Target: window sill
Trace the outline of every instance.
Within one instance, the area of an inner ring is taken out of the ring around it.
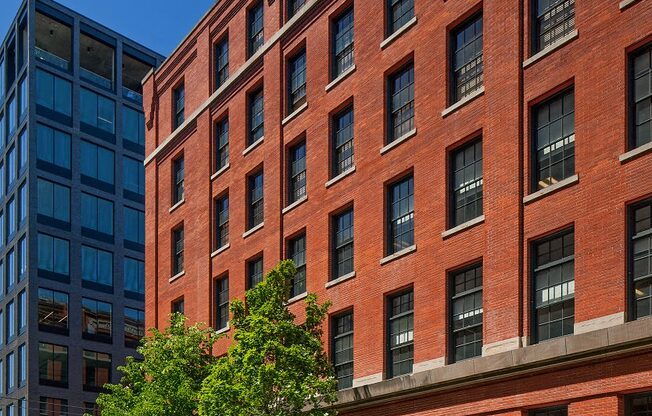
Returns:
[[[169,209],[170,214],[178,208],[185,203],[185,199],[186,198],[182,199],[176,203],[171,207]]]
[[[230,326],[228,323],[225,327],[220,329],[215,332],[215,335],[218,335],[223,334],[229,331],[230,330]]]
[[[619,160],[621,164],[628,162],[652,151],[652,142],[650,142],[629,151],[619,156]]]
[[[286,306],[295,303],[304,299],[307,298],[308,293],[306,292],[303,293],[298,295],[297,295],[291,298],[286,301]]]
[[[523,62],[522,67],[526,68],[565,45],[578,37],[580,32],[576,29],[570,33],[532,56]]]
[[[355,64],[354,64],[339,75],[328,84],[326,85],[325,90],[327,92],[331,90],[345,79],[354,72],[355,72],[356,68]]]
[[[417,248],[416,244],[413,245],[385,257],[380,260],[380,265],[382,265],[386,264],[403,257],[411,253],[416,252]]]
[[[212,181],[214,180],[230,168],[230,163],[227,163],[227,164],[211,175],[210,180]]]
[[[183,276],[185,275],[185,270],[169,278],[169,282],[171,283],[176,280],[177,280]]]
[[[342,180],[346,177],[352,174],[356,171],[356,168],[354,164],[353,166],[336,176],[329,180],[325,183],[325,187],[328,188],[335,184],[336,183]]]
[[[285,214],[289,212],[298,206],[302,204],[308,200],[307,194],[303,196],[303,197],[289,205],[282,210],[282,214]]]
[[[244,150],[242,153],[243,155],[244,156],[251,152],[252,151],[262,143],[263,143],[264,139],[264,136],[262,137],[250,145],[246,148]]]
[[[484,85],[482,87],[448,107],[442,111],[442,117],[446,117],[452,113],[463,107],[472,101],[484,94],[485,90]]]
[[[417,23],[417,17],[415,16],[407,22],[400,28],[380,43],[380,49],[384,49],[392,43],[399,37]]]
[[[328,282],[325,284],[325,288],[330,288],[348,280],[355,278],[356,274],[354,270],[353,272],[349,273],[338,278]]]
[[[475,226],[484,222],[486,216],[482,215],[478,217],[461,224],[445,231],[441,234],[443,239],[445,239]]]
[[[243,233],[242,238],[246,238],[253,234],[264,227],[264,222],[261,223]]]
[[[417,134],[417,132],[416,128],[407,133],[381,148],[380,153],[381,155],[386,153],[411,138]]]
[[[227,243],[227,244],[212,252],[211,254],[211,258],[215,257],[216,256],[230,248],[230,243]]]
[[[305,103],[291,113],[285,118],[284,118],[281,123],[283,127],[284,126],[303,112],[308,106],[308,102],[305,102]]]
[[[628,8],[636,3],[641,0],[624,0],[619,3],[619,9],[622,11]]]
[[[523,204],[527,204],[534,201],[544,197],[545,196],[575,184],[579,182],[579,176],[580,175],[576,174],[555,184],[526,196],[523,199]]]

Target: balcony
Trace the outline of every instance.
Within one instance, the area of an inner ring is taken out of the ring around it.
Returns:
[[[72,52],[71,39],[71,29],[70,27],[51,18],[43,14],[37,12],[36,17],[36,37],[35,58],[39,61],[60,69],[66,71],[70,71],[70,65]]]
[[[126,54],[123,54],[122,77],[122,82],[123,86],[122,91],[123,98],[130,100],[141,105],[143,102],[141,82],[143,79],[152,68],[152,66],[142,62]]]
[[[114,87],[114,72],[115,53],[114,48],[81,32],[80,37],[80,77],[85,80],[99,87],[112,91]]]

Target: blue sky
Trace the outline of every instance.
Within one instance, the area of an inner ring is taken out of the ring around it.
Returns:
[[[102,24],[107,27],[132,39],[166,56],[168,56],[216,0],[57,0],[63,5]],[[0,43],[6,34],[9,25],[13,19],[22,0],[0,0]]]

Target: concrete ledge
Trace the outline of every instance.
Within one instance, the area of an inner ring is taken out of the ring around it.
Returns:
[[[577,323],[574,324],[574,333],[579,334],[598,330],[603,329],[622,324],[625,322],[625,316],[624,312],[620,312],[613,314]]]
[[[296,201],[286,207],[282,209],[282,214],[285,214],[308,200],[307,194],[302,197]]]
[[[640,1],[641,0],[624,0],[619,3],[619,8],[621,11],[626,9],[636,3]]]
[[[330,288],[339,284],[343,282],[354,278],[356,274],[354,270],[353,272],[349,273],[338,278],[330,281],[325,284],[325,288]]]
[[[466,105],[480,96],[484,94],[485,90],[484,85],[482,87],[448,107],[442,111],[442,117],[446,117],[460,108]]]
[[[629,161],[639,157],[652,151],[652,141],[629,151],[619,156],[619,161],[623,164]]]
[[[229,331],[230,330],[230,326],[227,322],[227,326],[216,331],[215,334],[218,335],[223,334]]]
[[[356,70],[356,67],[354,63],[353,65],[342,73],[328,84],[326,85],[325,90],[327,92],[334,88],[336,86],[345,79]]]
[[[210,180],[213,181],[223,173],[229,169],[230,165],[230,163],[227,163],[227,164],[211,175]]]
[[[171,283],[176,280],[177,280],[185,275],[185,270],[169,278],[169,282]]]
[[[227,244],[212,252],[211,254],[211,258],[216,256],[230,248],[230,243],[227,243]]]
[[[541,59],[557,50],[578,37],[579,33],[577,29],[575,29],[567,35],[559,39],[553,43],[524,61],[522,65],[524,69],[530,66]]]
[[[517,349],[521,347],[521,339],[518,337],[508,339],[504,340],[495,342],[490,344],[483,345],[482,350],[482,356],[488,356],[497,354]]]
[[[441,233],[443,240],[451,236],[473,227],[484,222],[486,216],[482,215],[445,231]]]
[[[185,203],[185,199],[186,198],[182,199],[176,203],[171,207],[169,209],[170,214],[178,208]]]
[[[412,129],[412,130],[398,138],[389,143],[380,149],[380,154],[383,154],[398,146],[404,142],[411,138],[417,134],[417,132],[416,128]]]
[[[418,363],[414,363],[413,368],[413,373],[417,373],[443,367],[446,363],[445,357],[440,357],[438,358]]]
[[[366,376],[359,378],[353,379],[353,388],[358,387],[380,382],[383,380],[383,373],[377,373],[367,376]]]
[[[293,297],[287,300],[286,305],[289,305],[297,302],[306,298],[307,298],[308,293],[306,292],[305,292],[301,294]]]
[[[306,101],[305,103],[282,120],[281,125],[284,126],[304,111],[308,106],[308,102]]]
[[[544,197],[545,196],[575,184],[579,182],[579,174],[574,175],[569,177],[545,188],[535,192],[528,195],[523,198],[523,204],[527,204],[534,201]]]
[[[328,188],[346,177],[352,174],[356,171],[356,168],[354,164],[352,167],[343,172],[329,180],[325,183],[325,187]]]
[[[406,248],[385,257],[380,260],[380,265],[383,265],[405,256],[417,250],[417,247],[415,243],[411,246]]]
[[[397,39],[404,33],[408,31],[411,27],[417,24],[417,18],[415,15],[413,18],[407,21],[404,25],[399,28],[393,33],[387,37],[384,41],[380,42],[380,49],[384,49]]]
[[[264,136],[263,136],[243,150],[242,154],[243,156],[249,153],[261,144],[262,144],[264,140]]]
[[[264,221],[256,226],[248,230],[243,233],[242,237],[245,238],[249,237],[251,235],[264,227]]]

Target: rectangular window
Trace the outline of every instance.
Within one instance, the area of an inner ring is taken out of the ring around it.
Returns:
[[[123,158],[123,184],[124,190],[128,191],[134,194],[144,196],[145,192],[145,177],[144,166],[142,162],[132,158],[125,156]]]
[[[18,281],[22,281],[26,277],[27,269],[27,260],[28,256],[27,249],[27,241],[26,237],[22,237],[19,241],[17,246],[18,260]]]
[[[288,0],[288,18],[292,18],[305,4],[307,0]]]
[[[173,160],[173,205],[180,202],[184,199],[184,159],[183,155]]]
[[[304,50],[292,58],[288,62],[288,113],[291,113],[300,108],[306,101],[306,84],[307,80],[306,65],[306,51]]]
[[[248,56],[251,57],[264,45],[264,6],[263,1],[261,1],[248,10],[248,36],[249,40],[248,49]]]
[[[145,291],[144,267],[144,262],[139,260],[128,257],[125,257],[123,262],[124,270],[124,290],[126,291],[144,295]]]
[[[7,326],[6,335],[6,342],[8,343],[16,337],[16,314],[15,305],[14,301],[10,301],[6,306],[6,328]]]
[[[575,133],[574,94],[572,89],[560,94],[535,107],[533,114],[533,131],[535,138],[534,143],[535,158],[534,189],[543,189],[573,175],[575,171]]]
[[[414,199],[413,201],[414,190],[413,177],[409,176],[396,183],[392,184],[388,187],[388,227],[388,233],[387,254],[390,255],[414,245]]]
[[[630,112],[631,133],[630,148],[636,148],[652,141],[652,44],[648,44],[634,53],[630,60],[630,89],[631,93]]]
[[[248,221],[249,229],[263,223],[264,219],[264,209],[263,170],[249,176],[248,181],[248,205],[249,203],[248,212]]]
[[[27,380],[27,349],[25,344],[23,344],[18,347],[18,385],[21,387],[25,385]]]
[[[39,380],[41,385],[51,385],[68,387],[68,347],[39,342]]]
[[[7,174],[7,189],[9,190],[15,182],[17,175],[16,154],[16,150],[15,145],[9,148],[6,158],[7,160],[6,164]]]
[[[215,200],[216,226],[217,224],[216,235],[216,249],[219,249],[225,246],[229,243],[229,198],[227,194]]]
[[[12,289],[16,282],[16,274],[15,261],[16,257],[15,254],[15,250],[13,249],[9,250],[6,256],[6,291],[8,292]]]
[[[95,183],[98,181],[104,184],[114,185],[114,176],[115,157],[113,151],[81,139],[80,144],[81,157],[80,172],[83,180],[90,177],[91,181],[85,181],[89,185],[97,187],[107,188]]]
[[[145,336],[145,316],[144,311],[125,307],[124,314],[124,323],[125,347],[134,348],[140,345],[140,340]]]
[[[24,224],[27,218],[27,208],[28,204],[27,195],[27,187],[25,182],[18,188],[18,223],[20,228]]]
[[[353,384],[353,362],[354,358],[353,351],[353,312],[350,311],[334,317],[332,323],[333,327],[332,334],[332,351],[333,365],[338,385],[338,389],[344,389],[351,388]]]
[[[176,88],[173,93],[174,97],[174,108],[173,106],[174,114],[174,129],[178,128],[184,122],[185,118],[184,111],[185,113],[185,91],[184,84],[182,84]]]
[[[229,322],[229,283],[228,276],[216,280],[215,294],[216,298],[216,323],[215,328],[218,330],[226,328]]]
[[[15,353],[11,352],[6,357],[6,392],[8,393],[12,392],[15,388],[16,378],[16,368]]]
[[[575,27],[575,0],[533,0],[534,10],[534,33],[533,52],[536,53],[550,46],[560,39],[571,33]]]
[[[333,124],[334,128],[333,135],[333,178],[354,167],[354,114],[352,105],[334,116]]]
[[[40,403],[39,407],[40,411],[39,416],[68,416],[68,401],[64,399],[45,397],[41,396],[40,399]]]
[[[534,243],[534,277],[535,337],[538,342],[574,333],[574,232],[572,229]]]
[[[16,100],[13,94],[9,99],[7,105],[7,121],[8,139],[15,133],[17,127]]]
[[[142,211],[134,209],[128,207],[124,207],[124,219],[125,229],[124,240],[144,246],[145,242],[144,228],[145,226],[145,213]]]
[[[228,117],[226,117],[215,124],[215,145],[216,153],[215,162],[216,166],[215,170],[216,172],[223,168],[229,164],[229,128]]]
[[[81,262],[82,280],[110,287],[113,286],[113,254],[110,252],[83,245],[81,247]]]
[[[81,114],[80,119],[82,126],[86,125],[104,132],[111,134],[115,134],[115,102],[107,98],[81,87],[80,94],[80,102]]]
[[[351,208],[333,217],[333,273],[332,280],[348,275],[354,271],[354,224],[353,209]]]
[[[455,29],[451,35],[452,45],[451,70],[452,74],[451,97],[451,104],[458,102],[472,93],[480,89],[483,85],[483,26],[482,13],[471,18]]]
[[[39,271],[43,271],[60,275],[69,276],[69,241],[44,234],[38,234],[38,265]]]
[[[111,382],[111,355],[109,354],[99,352],[84,350],[82,356],[82,365],[83,389],[89,391],[99,391],[103,388],[104,384]]]
[[[84,338],[104,342],[111,342],[112,338],[112,304],[88,298],[82,298],[82,314],[81,318],[82,334]]]
[[[450,198],[452,206],[451,209],[451,225],[454,227],[478,217],[483,214],[483,194],[482,141],[478,140],[473,142],[453,151],[451,158],[451,168],[452,194]]]
[[[528,416],[568,416],[568,410],[566,406],[561,407],[555,407],[542,409],[538,409],[532,410],[528,412]],[[640,415],[643,416],[643,414]]]
[[[261,88],[249,95],[249,126],[248,145],[252,144],[264,137],[264,104],[263,89]]]
[[[652,315],[652,200],[648,200],[631,208],[630,233],[631,233],[630,252],[630,269],[632,293],[632,310],[634,319]]]
[[[18,173],[22,172],[27,166],[28,158],[28,151],[27,153],[28,141],[27,130],[23,129],[20,134],[18,138]]]
[[[388,374],[389,378],[411,373],[413,368],[414,334],[414,326],[413,319],[414,309],[413,290],[411,289],[388,298]]]
[[[63,333],[67,334],[68,330],[69,294],[39,287],[38,292],[38,308],[39,330],[43,331]]]
[[[24,290],[19,293],[17,301],[18,315],[18,331],[20,335],[25,331],[27,324],[27,310],[28,306],[27,301],[27,294],[25,290]]]
[[[84,80],[95,85],[108,90],[113,90],[115,54],[115,49],[110,45],[92,37],[85,33],[80,33],[79,38],[79,61],[80,77]]]
[[[102,234],[111,236],[113,235],[114,211],[113,203],[114,202],[85,193],[81,193],[81,224],[83,229],[91,230]]]
[[[145,128],[144,115],[143,113],[132,109],[126,106],[122,106],[122,135],[124,139],[142,146],[145,144]]]
[[[37,106],[49,111],[68,117],[72,117],[72,85],[70,82],[39,69],[36,69],[36,102]]]
[[[306,196],[307,191],[306,164],[306,142],[302,140],[302,142],[294,146],[289,149],[288,190],[288,205],[297,201]]]
[[[626,397],[626,401],[625,406],[627,416],[652,416],[652,391],[644,393],[633,395]],[[566,416],[566,414],[561,415]]]
[[[480,264],[458,272],[453,273],[451,277],[451,351],[455,362],[482,355],[483,331],[483,288],[482,265]]]
[[[304,233],[292,239],[288,242],[288,258],[294,262],[296,269],[296,275],[291,279],[290,298],[300,295],[306,292],[306,279],[307,275],[306,266],[306,236]]]
[[[261,256],[251,260],[247,261],[247,270],[248,284],[247,289],[251,289],[255,287],[258,283],[262,282],[263,278],[263,259],[262,254]]]
[[[16,231],[16,205],[15,198],[11,198],[7,204],[7,225],[6,223],[7,229],[7,244],[12,239]]]
[[[333,75],[333,80],[353,66],[354,62],[354,13],[352,7],[339,16],[333,23]]]
[[[401,28],[414,17],[414,0],[388,0],[388,35],[391,35]]]
[[[21,120],[25,116],[27,112],[28,102],[28,92],[27,94],[28,86],[27,77],[23,77],[20,81],[18,88],[18,100],[19,104],[18,115],[18,119]]]
[[[70,188],[38,177],[37,184],[37,194],[38,202],[37,211],[38,215],[46,217],[67,223],[70,223]]]
[[[50,165],[56,166],[65,169],[70,170],[71,150],[71,135],[51,128],[41,124],[36,124],[37,159]]]
[[[183,297],[180,298],[172,302],[172,305],[171,312],[174,313],[184,314],[185,309],[185,305]]]
[[[400,138],[414,129],[414,74],[413,63],[408,66],[389,78],[389,109],[390,113],[389,118],[389,132],[388,143]]]
[[[224,37],[222,40],[215,45],[215,89],[219,88],[225,83],[229,76],[229,54],[228,37]]]
[[[173,273],[173,276],[178,274],[184,271],[184,230],[183,225],[173,230],[173,247],[172,251],[173,259],[173,265],[172,269]]]

